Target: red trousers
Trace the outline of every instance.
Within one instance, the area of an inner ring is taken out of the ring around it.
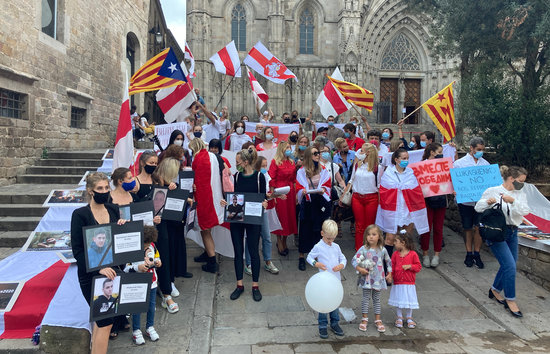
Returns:
[[[433,209],[427,206],[428,225],[433,233],[433,242],[434,252],[441,252],[442,248],[443,234],[443,229],[446,210],[446,207]],[[430,246],[430,231],[421,235],[421,247],[423,251],[428,251]]]
[[[352,209],[355,219],[355,246],[356,252],[364,243],[364,233],[366,228],[370,225],[374,224],[376,219],[377,210],[379,202],[379,197],[378,193],[364,194],[352,193]]]

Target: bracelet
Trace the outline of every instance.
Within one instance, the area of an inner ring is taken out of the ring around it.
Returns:
[[[314,265],[314,268],[317,262],[315,259],[312,263],[313,267]]]

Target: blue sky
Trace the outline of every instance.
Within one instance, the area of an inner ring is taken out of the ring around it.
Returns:
[[[168,27],[171,31],[175,37],[181,49],[183,50],[185,45],[186,31],[186,0],[160,0],[165,18],[167,23]]]

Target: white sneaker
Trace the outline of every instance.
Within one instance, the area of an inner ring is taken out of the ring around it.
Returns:
[[[146,336],[147,336],[151,339],[150,340],[154,342],[159,340],[159,336],[153,326],[149,327],[148,327],[145,332]]]
[[[438,266],[439,264],[439,256],[436,255],[432,258],[431,263],[431,267],[435,267],[434,268]]]
[[[134,344],[139,345],[144,345],[145,343],[145,341],[143,337],[142,332],[139,328],[138,330],[133,331],[133,340]]]
[[[425,268],[429,268],[431,266],[430,259],[428,255],[424,256],[423,257],[423,265]]]
[[[244,269],[244,273],[250,276],[252,275],[252,273],[251,266],[249,265],[245,265]]]
[[[177,288],[176,288],[174,283],[171,283],[172,290],[171,292],[171,296],[174,297],[178,297],[180,294]]]
[[[264,267],[265,270],[273,274],[277,274],[279,273],[279,269],[270,261],[270,263],[269,264],[265,264]]]

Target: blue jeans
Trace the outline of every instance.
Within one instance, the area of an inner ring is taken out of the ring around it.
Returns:
[[[333,311],[329,313],[331,326],[337,324],[339,324],[338,323],[340,319],[339,314],[339,310],[338,308]],[[327,314],[325,313],[319,313],[318,318],[319,328],[327,328],[328,323]]]
[[[149,306],[147,313],[146,325],[146,329],[154,325],[154,320],[156,303],[156,299],[157,287],[151,289],[150,293],[150,297]],[[132,314],[132,327],[133,331],[140,329],[141,317],[141,313]]]
[[[498,260],[500,267],[495,277],[492,289],[499,293],[503,290],[505,299],[510,300],[515,300],[515,288],[516,268],[516,264],[518,256],[518,243],[517,228],[506,227],[506,241],[498,242],[487,242],[487,243],[496,259]]]
[[[263,257],[266,262],[271,260],[272,245],[271,236],[269,229],[269,225],[268,220],[267,213],[264,211],[261,227],[262,251]],[[247,266],[251,266],[251,259],[250,254],[248,248],[248,243],[249,242],[245,241],[245,261]]]

